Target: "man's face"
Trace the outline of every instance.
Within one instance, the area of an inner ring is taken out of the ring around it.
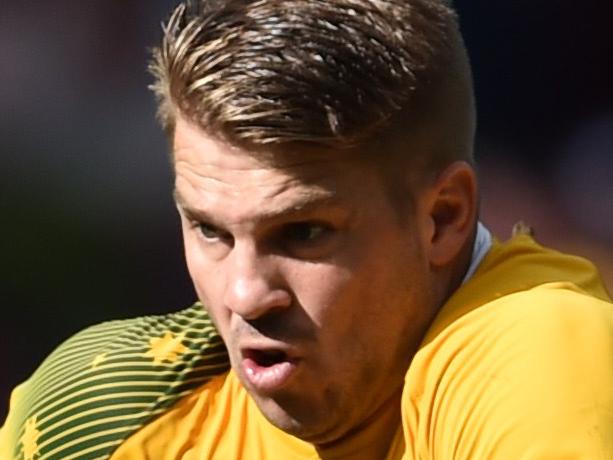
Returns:
[[[418,224],[411,216],[400,216],[390,201],[380,173],[360,162],[337,155],[314,155],[277,161],[274,166],[245,151],[220,143],[182,121],[177,122],[175,136],[176,195],[181,213],[187,264],[198,295],[210,313],[228,349],[233,370],[266,417],[279,428],[318,445],[334,441],[364,421],[398,394],[411,358],[435,311],[429,287],[429,266],[420,243]]]

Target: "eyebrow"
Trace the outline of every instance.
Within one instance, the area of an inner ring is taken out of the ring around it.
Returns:
[[[291,206],[263,212],[257,216],[257,221],[274,221],[286,217],[299,216],[310,212],[318,208],[327,208],[328,210],[341,211],[347,217],[354,213],[341,205],[337,197],[321,193],[313,196],[305,197]],[[189,217],[201,219],[214,225],[221,223],[215,216],[206,210],[193,207],[189,205],[179,191],[175,188],[173,191],[173,197],[178,207]]]

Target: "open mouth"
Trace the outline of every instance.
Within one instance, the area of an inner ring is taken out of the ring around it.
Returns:
[[[262,395],[269,394],[273,394],[292,381],[291,377],[296,373],[299,365],[300,359],[293,358],[285,352],[279,349],[244,349],[242,352],[242,360],[240,366],[245,380],[253,391]]]
[[[245,350],[243,354],[244,358],[252,360],[256,364],[261,367],[266,368],[279,364],[288,360],[288,357],[286,353],[280,350],[264,350],[248,349],[250,350]]]

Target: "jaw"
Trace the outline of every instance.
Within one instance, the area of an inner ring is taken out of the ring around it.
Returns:
[[[256,400],[257,405],[268,421],[283,431],[313,445],[321,458],[332,458],[357,460],[379,458],[385,458],[395,437],[401,429],[401,421],[400,402],[403,388],[399,388],[381,405],[372,413],[356,424],[347,424],[345,416],[339,418],[328,410],[320,411],[313,413],[313,405],[295,404],[296,398],[281,398],[274,400]],[[308,421],[302,417],[309,408],[311,413]],[[340,408],[337,408],[335,413],[340,413]]]
[[[314,445],[322,452],[343,451],[355,443],[363,444],[363,449],[370,450],[369,444],[388,446],[391,439],[400,425],[400,400],[403,379],[396,385],[384,387],[385,393],[378,391],[379,398],[374,397],[362,400],[362,404],[356,404],[360,397],[347,397],[348,392],[338,383],[328,383],[323,388],[318,385],[316,389],[306,385],[309,381],[308,376],[300,373],[296,377],[297,385],[290,385],[268,395],[252,391],[248,382],[242,382],[261,413],[270,423],[285,432]],[[366,391],[369,387],[367,377],[362,377],[361,391]],[[363,458],[383,458],[378,454]],[[322,383],[319,378],[316,383]]]
[[[346,458],[354,460],[361,459],[386,458],[395,436],[402,430],[400,405],[402,392],[402,388],[399,388],[372,414],[360,424],[331,442],[315,443],[321,458]]]

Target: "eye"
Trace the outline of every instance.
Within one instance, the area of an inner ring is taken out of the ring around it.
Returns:
[[[232,240],[232,236],[228,233],[208,223],[196,221],[192,223],[192,227],[198,230],[205,241],[210,242],[219,242],[217,241],[226,242]]]
[[[287,226],[285,230],[285,237],[288,241],[298,243],[302,242],[305,243],[313,242],[325,236],[332,229],[328,226],[320,223],[304,222],[294,223]]]
[[[215,239],[219,237],[219,233],[217,229],[211,225],[203,223],[199,223],[197,226],[203,236],[208,239]]]
[[[320,221],[306,221],[286,224],[283,229],[281,235],[281,247],[292,257],[303,259],[318,259],[329,257],[336,249],[340,241],[339,237],[340,235],[336,228]]]

